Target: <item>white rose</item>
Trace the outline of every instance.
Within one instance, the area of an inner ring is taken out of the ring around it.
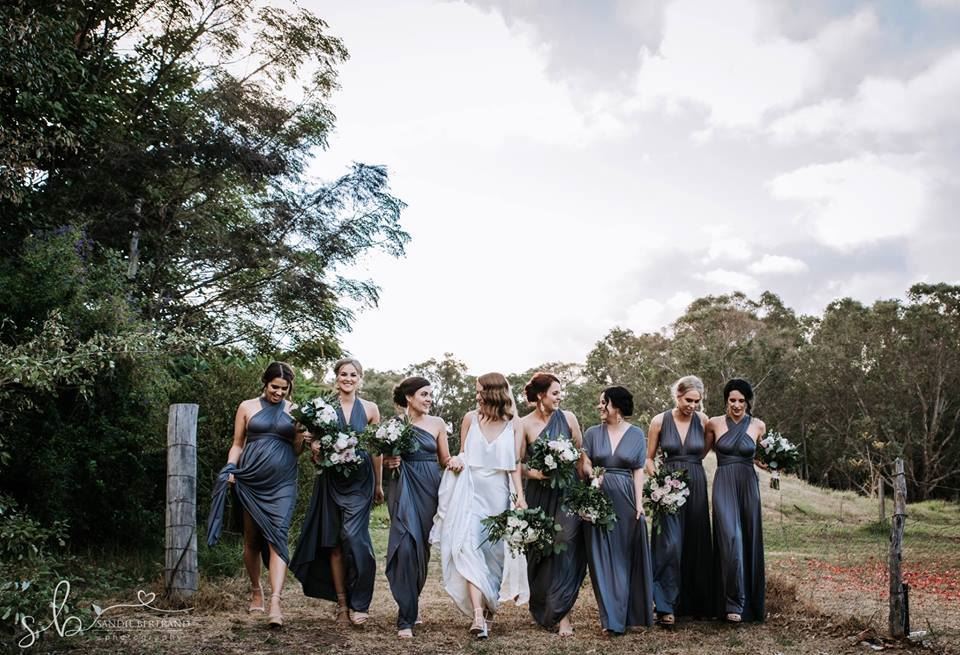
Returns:
[[[556,469],[556,462],[552,455],[547,455],[544,459],[544,464],[550,469]]]
[[[339,433],[335,442],[334,445],[335,450],[342,451],[346,449],[349,445],[349,437],[343,433]]]

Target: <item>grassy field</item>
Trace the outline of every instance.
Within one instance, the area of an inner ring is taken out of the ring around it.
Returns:
[[[413,641],[401,642],[395,638],[395,607],[382,571],[388,525],[384,507],[375,509],[371,528],[380,565],[371,621],[362,629],[334,625],[332,604],[303,597],[294,579],[287,584],[284,602],[286,625],[280,632],[266,629],[264,616],[246,614],[247,583],[239,576],[205,579],[183,626],[156,629],[131,627],[94,630],[84,636],[45,641],[30,652],[86,653],[243,653],[424,653],[616,655],[630,653],[856,653],[871,652],[864,639],[879,645],[886,628],[886,564],[889,528],[878,520],[877,501],[846,493],[828,491],[785,477],[780,492],[768,488],[768,475],[760,471],[768,581],[768,619],[764,624],[735,627],[712,622],[682,622],[675,628],[638,630],[613,640],[600,634],[596,605],[588,580],[572,613],[577,635],[563,640],[531,623],[527,609],[508,605],[498,615],[488,642],[475,642],[467,632],[468,618],[460,615],[440,587],[436,561],[422,597],[423,624]],[[912,630],[925,630],[926,653],[960,653],[960,506],[937,501],[910,505],[908,513],[904,567],[911,589]],[[220,549],[226,570],[238,554],[228,546]],[[116,598],[120,603],[137,596],[134,588]],[[139,609],[126,616],[141,619],[146,613]],[[712,473],[713,458],[707,458],[708,473]]]

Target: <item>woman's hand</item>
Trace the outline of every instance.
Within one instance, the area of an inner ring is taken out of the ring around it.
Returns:
[[[526,468],[526,478],[534,480],[547,480],[548,476],[544,475],[541,471],[531,468]]]
[[[384,494],[382,485],[375,485],[374,496],[374,504],[380,504],[384,502]]]
[[[528,506],[524,496],[519,495],[514,503],[516,508],[524,510],[528,509]]]
[[[656,473],[653,460],[647,458],[644,468],[646,475],[653,477]]]
[[[235,477],[233,473],[229,473],[228,475],[227,482],[230,486],[231,485],[235,484]]]
[[[579,518],[584,522],[593,523],[593,519],[587,515],[582,513],[578,513]]]
[[[459,456],[453,456],[448,460],[447,464],[447,468],[455,473],[459,473],[463,468],[463,462]]]
[[[639,520],[644,519],[645,515],[643,509],[638,509],[636,513],[636,520]]]
[[[385,468],[390,469],[396,469],[400,467],[401,461],[401,456],[386,456],[386,454],[383,458],[383,464]]]
[[[315,464],[319,463],[320,442],[313,440],[310,445],[311,455],[312,460]]]

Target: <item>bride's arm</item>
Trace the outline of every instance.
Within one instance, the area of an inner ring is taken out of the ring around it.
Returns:
[[[510,473],[516,494],[516,500],[515,504],[518,509],[527,509],[523,486],[521,460],[523,452],[525,439],[521,423],[519,419],[515,417],[512,419],[514,429],[516,464],[515,468]]]
[[[461,423],[460,434],[460,447],[458,455],[449,458],[447,462],[447,468],[455,472],[460,472],[463,468],[463,459],[461,456],[465,451],[466,444],[473,412],[468,412],[464,417]]]

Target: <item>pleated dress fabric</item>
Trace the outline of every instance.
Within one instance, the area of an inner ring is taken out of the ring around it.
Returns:
[[[261,409],[248,421],[245,441],[241,456],[236,465],[228,464],[221,472],[215,485],[207,530],[209,546],[216,543],[222,530],[229,487],[227,481],[229,473],[233,473],[235,480],[233,491],[239,504],[251,517],[261,533],[261,556],[265,566],[269,566],[269,545],[273,547],[285,563],[289,561],[288,534],[296,502],[298,467],[293,445],[295,434],[293,418],[285,412],[286,400],[275,404],[260,397]]]
[[[615,449],[611,449],[611,444],[605,424],[588,428],[584,436],[584,448],[594,468],[601,466],[605,468],[602,488],[611,499],[618,520],[611,530],[583,522],[588,566],[599,610],[602,629],[621,635],[630,626],[649,626],[653,624],[652,571],[646,522],[635,518],[637,510],[633,476],[633,471],[642,468],[646,457],[646,441],[644,432],[635,426],[629,427]]]
[[[556,538],[558,542],[566,544],[566,549],[559,553],[543,556],[528,556],[527,561],[527,571],[530,594],[530,612],[536,622],[546,628],[552,628],[573,609],[586,574],[586,550],[580,518],[563,509],[563,490],[551,488],[549,481],[527,479],[525,487],[525,496],[530,509],[541,508],[562,527]],[[570,427],[562,411],[555,410],[538,438],[543,439],[572,439]]]
[[[340,546],[344,563],[347,606],[354,611],[367,612],[372,600],[376,570],[376,564],[369,527],[374,491],[374,475],[371,456],[363,450],[359,450],[362,460],[359,469],[347,478],[329,471],[317,476],[303,528],[290,568],[302,585],[305,596],[337,601],[330,561],[330,553],[335,546]],[[356,397],[348,422],[339,403],[335,402],[336,411],[342,428],[359,433],[367,428],[367,417],[361,401]]]
[[[430,549],[429,535],[437,508],[441,473],[438,463],[436,437],[418,426],[412,426],[420,449],[404,455],[396,476],[385,468],[384,475],[387,479],[387,499],[391,522],[387,548],[386,574],[392,594],[398,606],[397,629],[412,628],[418,616],[419,608],[418,601],[427,577]]]
[[[652,583],[656,613],[709,618],[715,615],[715,598],[713,588],[714,562],[706,477],[702,463],[705,452],[704,428],[698,415],[694,412],[685,439],[681,439],[672,411],[667,411],[662,416],[659,446],[664,456],[662,467],[671,472],[682,469],[687,471],[690,494],[685,504],[674,514],[664,516],[653,533],[651,546],[654,578]]]
[[[752,418],[748,416],[736,424],[727,416],[728,431],[718,438],[715,445],[718,465],[713,484],[713,526],[716,567],[717,611],[721,617],[729,613],[740,614],[743,621],[762,621],[765,617],[765,579],[762,516],[758,479],[753,462],[756,444],[747,431]]]

